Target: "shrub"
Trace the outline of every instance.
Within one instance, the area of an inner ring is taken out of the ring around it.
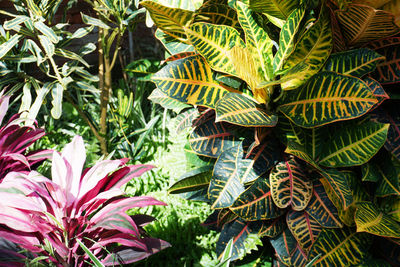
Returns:
[[[33,171],[28,173],[18,172],[12,172],[7,175],[0,186],[0,194],[3,200],[0,209],[0,236],[15,243],[39,256],[44,256],[43,260],[62,266],[86,266],[89,257],[78,243],[81,242],[105,265],[128,263],[140,260],[169,246],[167,242],[147,236],[142,227],[155,219],[150,216],[137,214],[132,216],[125,214],[128,209],[153,205],[166,205],[148,196],[132,197],[125,197],[120,187],[132,179],[151,169],[151,165],[140,165],[124,166],[125,160],[104,160],[97,163],[92,167],[82,171],[86,155],[82,137],[75,137],[71,143],[66,146],[61,154],[53,152],[52,181]]]
[[[383,6],[368,6],[369,1],[299,1],[214,1],[210,0],[194,10],[165,6],[153,1],[141,1],[158,28],[156,35],[172,55],[161,70],[153,75],[159,104],[182,102],[196,107],[180,114],[180,128],[193,127],[187,144],[188,158],[201,167],[187,174],[169,190],[173,193],[187,192],[188,198],[206,200],[215,211],[204,223],[221,231],[217,246],[217,254],[221,255],[228,241],[233,238],[233,260],[242,257],[247,239],[256,235],[269,239],[276,252],[278,264],[302,266],[311,261],[317,266],[335,266],[383,264],[399,265],[400,220],[398,214],[400,191],[398,178],[399,170],[399,114],[395,107],[397,94],[392,84],[400,83],[399,44],[398,6],[394,0]]]

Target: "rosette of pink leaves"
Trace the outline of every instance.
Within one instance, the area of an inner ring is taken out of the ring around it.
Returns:
[[[47,261],[51,261],[58,266],[86,266],[90,258],[84,252],[77,241],[81,241],[104,265],[123,264],[134,262],[142,259],[169,246],[165,241],[147,236],[142,227],[155,219],[146,215],[138,215],[130,216],[126,214],[127,209],[145,207],[151,205],[167,205],[149,196],[127,197],[120,187],[132,179],[153,168],[151,165],[137,165],[125,166],[126,160],[104,160],[82,171],[86,157],[83,141],[81,137],[75,137],[71,143],[67,144],[61,154],[54,152],[52,162],[52,180],[49,179],[34,171],[29,173],[13,172],[8,174],[0,185],[0,222],[3,226],[0,230],[0,236],[21,246],[37,255],[48,255]]]
[[[25,153],[27,148],[37,140],[45,135],[44,130],[36,127],[34,125],[30,126],[20,126],[25,120],[20,118],[19,114],[14,114],[7,123],[0,128],[0,182],[7,173],[11,171],[27,171],[31,170],[31,167],[43,161],[51,156],[51,150],[42,150],[29,153]],[[7,112],[9,104],[9,96],[4,96],[0,92],[0,126]]]

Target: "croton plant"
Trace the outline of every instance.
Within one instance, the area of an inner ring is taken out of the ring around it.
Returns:
[[[380,266],[400,265],[400,113],[397,106],[399,97],[397,87],[400,82],[400,2],[396,0],[373,1],[267,0],[190,1],[193,5],[182,7],[170,5],[176,1],[141,1],[158,27],[156,35],[171,55],[162,69],[152,76],[157,87],[150,98],[169,108],[189,104],[194,105],[178,116],[180,130],[191,127],[186,148],[188,157],[196,167],[170,188],[171,193],[183,193],[191,199],[202,199],[209,202],[214,211],[205,223],[221,231],[217,246],[217,254],[221,254],[230,238],[234,241],[233,259],[240,257],[245,247],[247,237],[253,235],[269,240],[276,251],[276,265],[303,266],[312,261],[315,266],[382,265]]]

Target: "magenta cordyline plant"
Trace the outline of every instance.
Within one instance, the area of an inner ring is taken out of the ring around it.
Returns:
[[[30,126],[20,126],[25,121],[19,117],[19,114],[14,114],[7,123],[0,128],[0,182],[7,173],[11,171],[29,171],[34,166],[48,158],[51,154],[51,150],[43,150],[26,153],[26,149],[37,140],[45,135],[44,130],[36,127],[34,125]],[[0,125],[1,125],[8,109],[9,101],[10,96],[3,96],[0,91]]]
[[[88,266],[89,257],[83,250],[77,241],[81,241],[104,265],[123,264],[134,262],[144,258],[169,246],[167,242],[154,238],[147,237],[142,227],[155,219],[146,215],[127,216],[127,209],[145,207],[151,205],[164,205],[166,204],[148,196],[132,197],[126,197],[120,187],[133,178],[139,176],[153,167],[149,165],[139,165],[125,166],[126,160],[105,160],[97,163],[92,167],[82,171],[86,156],[82,137],[75,137],[71,143],[67,144],[61,154],[54,151],[52,161],[51,180],[34,171],[28,173],[12,172],[8,174],[0,185],[0,222],[3,226],[0,230],[0,236],[35,254],[49,256],[46,260],[60,266]]]

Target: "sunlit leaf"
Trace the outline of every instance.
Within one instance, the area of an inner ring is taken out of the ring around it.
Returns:
[[[169,193],[176,194],[184,192],[194,191],[199,190],[203,188],[207,188],[210,182],[212,174],[212,166],[207,166],[201,167],[193,170],[187,173],[180,177],[178,181],[171,186],[168,190]]]
[[[293,0],[279,0],[275,1],[263,0],[249,0],[250,6],[251,9],[258,12],[264,12],[272,16],[285,20],[291,13],[295,8],[299,6],[300,2],[301,1]]]

